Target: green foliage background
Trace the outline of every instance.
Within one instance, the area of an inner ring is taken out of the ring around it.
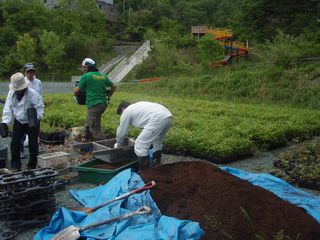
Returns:
[[[127,41],[142,41],[146,39],[152,40],[154,51],[153,59],[156,64],[155,74],[174,74],[192,66],[191,72],[197,73],[194,68],[202,70],[203,64],[199,67],[195,65],[220,54],[217,48],[209,47],[206,55],[200,52],[191,54],[186,56],[186,49],[191,48],[188,53],[201,49],[202,41],[198,44],[196,40],[190,38],[190,26],[195,25],[205,25],[215,27],[230,28],[240,40],[249,40],[250,45],[256,47],[256,43],[266,43],[268,46],[259,46],[258,55],[263,48],[268,53],[272,52],[272,39],[278,35],[278,39],[273,44],[279,47],[282,42],[285,46],[281,48],[294,59],[287,63],[288,55],[282,55],[282,51],[276,53],[278,58],[273,55],[271,60],[284,65],[292,64],[300,55],[296,54],[301,46],[307,52],[303,55],[312,56],[317,56],[320,39],[320,26],[318,17],[320,9],[318,1],[314,0],[303,1],[299,0],[290,1],[242,0],[114,0],[118,15],[116,21],[110,21],[100,9],[95,0],[59,0],[57,9],[45,8],[42,0],[5,0],[0,2],[0,76],[6,77],[21,69],[21,64],[27,61],[37,63],[39,72],[53,79],[51,75],[76,75],[79,62],[85,57],[91,56],[100,64],[107,62],[114,54],[111,46],[116,40]],[[45,42],[40,39],[43,34],[50,34],[56,37],[50,38],[52,43]],[[56,46],[54,50],[46,51],[48,44]],[[304,41],[308,41],[310,46],[306,50]],[[292,41],[288,46],[285,41]],[[262,55],[266,58],[270,55]],[[279,35],[279,31],[284,34]]]

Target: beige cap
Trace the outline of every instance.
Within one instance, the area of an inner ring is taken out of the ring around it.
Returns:
[[[10,90],[17,91],[23,90],[23,89],[27,88],[28,84],[25,79],[24,75],[22,73],[18,72],[18,73],[13,74],[10,79],[11,80],[11,84],[9,86]]]

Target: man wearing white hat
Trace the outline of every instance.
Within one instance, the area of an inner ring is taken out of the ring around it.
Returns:
[[[13,172],[22,170],[21,169],[20,148],[21,140],[26,133],[29,137],[29,146],[30,158],[26,169],[32,169],[36,168],[39,148],[38,143],[38,135],[39,133],[37,125],[32,123],[43,118],[44,106],[41,95],[34,90],[28,87],[28,83],[22,73],[18,72],[11,76],[11,83],[9,86],[10,89],[6,99],[2,117],[2,124],[8,125],[14,119],[12,134],[11,147],[11,167]],[[36,114],[31,121],[30,117],[30,108]]]
[[[96,64],[94,60],[90,58],[85,58],[82,62],[81,66],[84,73],[81,77],[78,86],[74,90],[74,95],[76,96],[80,94],[80,92],[85,92],[86,97],[87,113],[87,119],[82,136],[82,141],[96,140],[100,140],[105,138],[105,137],[101,129],[101,117],[108,105],[109,97],[111,97],[114,92],[116,88],[106,74],[100,73],[96,66]],[[108,91],[110,92],[110,96],[107,95]]]

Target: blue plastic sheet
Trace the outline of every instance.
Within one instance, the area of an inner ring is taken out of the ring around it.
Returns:
[[[126,199],[117,201],[102,208],[89,215],[83,213],[78,211],[71,211],[65,208],[60,208],[54,215],[49,225],[38,232],[33,240],[47,240],[70,225],[79,226],[84,226],[131,212],[145,205],[152,209],[152,214],[135,216],[129,219],[119,221],[81,232],[81,236],[85,237],[89,240],[97,239],[124,240],[151,240],[155,239],[160,240],[165,240],[169,239],[176,240],[187,240],[185,239],[195,240],[200,239],[204,232],[200,227],[199,223],[186,220],[180,220],[175,218],[162,215],[159,209],[148,191],[141,192],[143,193],[133,195]],[[86,190],[70,190],[71,195],[81,204],[86,207],[94,207],[126,193],[136,188],[141,187],[145,184],[140,177],[129,168],[119,173],[107,183],[92,189]]]
[[[242,179],[250,182],[254,185],[258,186],[270,191],[276,195],[280,198],[306,210],[306,212],[316,219],[320,224],[320,196],[318,196],[305,192],[294,187],[281,179],[265,173],[255,174],[257,173],[251,173],[241,170],[235,168],[225,167],[221,167],[221,169],[229,173]]]

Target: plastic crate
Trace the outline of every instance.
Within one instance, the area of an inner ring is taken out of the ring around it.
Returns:
[[[116,143],[116,139],[103,140],[99,141],[93,142],[93,147],[92,156],[106,162],[113,164],[125,161],[128,161],[136,159],[136,156],[134,150],[134,140],[128,139],[127,137],[126,141],[127,145],[122,147],[114,148],[114,144]]]
[[[63,152],[52,152],[54,153],[43,154],[38,156],[38,160],[37,165],[42,168],[49,167],[53,167],[59,169],[66,168],[70,167],[70,163],[69,158],[70,158],[70,154]]]
[[[126,141],[126,145],[121,147],[115,148],[114,147],[115,142],[116,144],[116,139],[112,139],[96,141],[87,143],[75,143],[73,146],[78,149],[82,152],[86,152],[88,151],[92,152],[92,156],[96,158],[109,163],[114,164],[125,161],[135,160],[136,156],[134,150],[134,139],[127,138]]]
[[[76,167],[73,167],[73,169],[77,170],[79,174],[79,180],[82,182],[98,184],[107,182],[117,174],[122,171],[126,169],[131,168],[135,171],[139,170],[138,169],[138,161],[136,160],[130,161],[130,162],[115,169],[109,169],[93,168],[92,166],[99,164],[107,164],[103,161],[98,159],[93,159],[89,161],[84,163],[83,163]]]

